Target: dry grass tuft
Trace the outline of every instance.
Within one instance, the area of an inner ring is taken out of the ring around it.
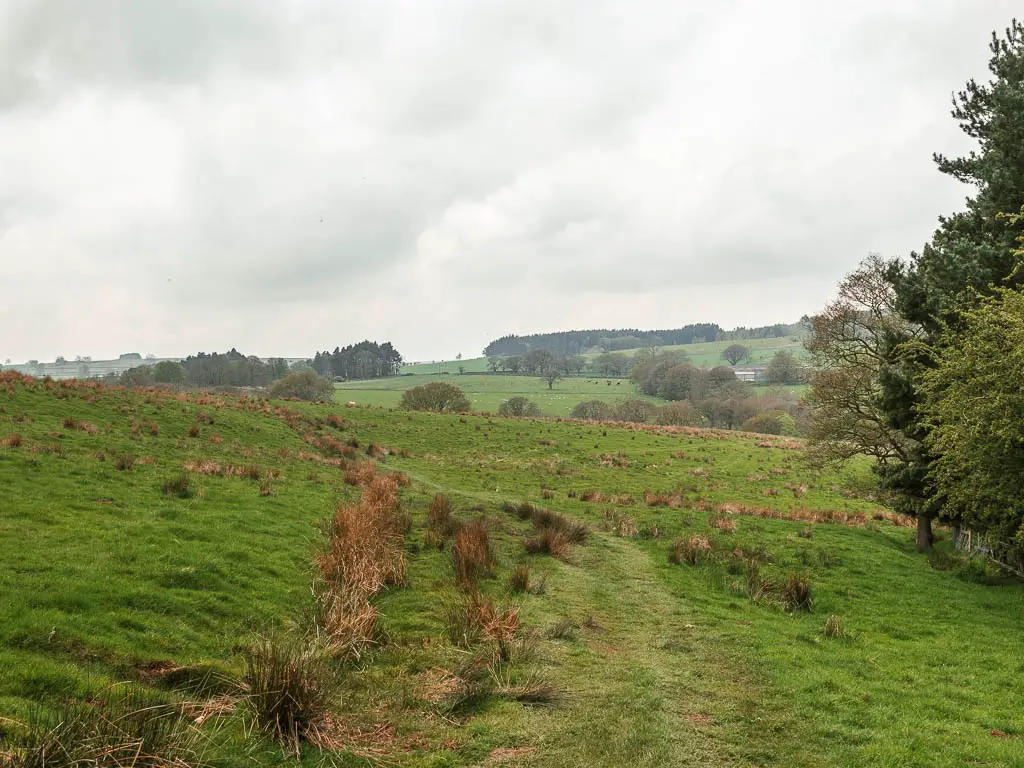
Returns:
[[[298,756],[301,741],[315,741],[319,728],[325,717],[336,687],[336,680],[324,648],[303,638],[279,635],[258,639],[245,653],[246,669],[245,680],[249,689],[247,702],[255,726],[262,732],[276,739]]]
[[[468,648],[475,645],[484,638],[503,644],[511,643],[519,627],[519,608],[514,606],[496,606],[493,601],[472,588],[463,599],[444,604],[444,608],[447,630],[450,641],[458,647]]]
[[[109,693],[87,705],[71,702],[53,711],[36,710],[28,719],[26,732],[4,739],[3,748],[11,747],[13,751],[0,751],[0,763],[7,768],[146,768],[193,766],[201,761],[203,739],[185,709],[150,700],[142,690],[133,688]]]
[[[377,463],[371,460],[355,461],[344,472],[343,479],[346,484],[358,487],[364,487],[371,484],[377,472]]]
[[[163,494],[166,496],[174,496],[183,499],[191,498],[195,493],[191,487],[190,477],[187,472],[182,472],[172,478],[166,479],[163,485]]]
[[[638,529],[633,518],[615,509],[603,510],[601,528],[606,531],[612,532],[621,537],[631,537],[637,535]]]
[[[813,611],[813,600],[811,584],[809,578],[806,574],[792,573],[782,585],[780,591],[780,601],[786,611],[803,610],[809,612]]]
[[[15,432],[3,440],[3,446],[10,448],[20,448],[24,443],[23,437],[19,433]]]
[[[759,517],[769,519],[781,519],[816,524],[834,524],[855,527],[862,527],[870,521],[868,513],[842,510],[800,508],[778,509],[771,507],[757,507],[736,502],[717,505],[716,511],[720,513]],[[912,517],[882,510],[875,510],[871,516],[879,515],[893,525],[903,527],[912,527],[916,524]]]
[[[832,638],[846,638],[850,636],[846,630],[841,616],[833,614],[829,616],[825,623],[823,630],[825,637]]]
[[[441,539],[442,543],[447,538],[458,533],[462,523],[452,517],[453,506],[448,496],[438,493],[431,502],[427,514],[427,523],[428,529]]]
[[[529,592],[531,585],[530,569],[529,565],[520,565],[513,569],[508,578],[508,589],[512,594]]]
[[[482,577],[488,576],[494,571],[495,559],[490,545],[488,530],[483,520],[476,520],[461,526],[455,536],[452,553],[456,581],[462,588],[473,588]]]
[[[709,525],[714,528],[728,532],[735,532],[737,528],[737,525],[734,519],[724,515],[714,515],[709,518]]]
[[[536,535],[525,540],[524,545],[527,552],[531,554],[547,554],[560,559],[566,559],[570,549],[570,541],[564,532],[553,528],[542,528],[537,531]]]
[[[687,538],[679,538],[673,544],[669,552],[669,558],[672,563],[679,564],[685,562],[692,565],[697,565],[709,557],[713,550],[710,540],[703,535],[694,535]]]
[[[645,504],[650,507],[658,507],[679,508],[683,506],[683,500],[680,493],[656,493],[645,490],[643,496]]]
[[[369,599],[387,585],[400,586],[406,583],[406,565],[404,551],[404,535],[408,527],[408,518],[400,512],[398,494],[401,479],[389,473],[374,477],[364,489],[360,500],[356,503],[339,505],[331,522],[326,549],[317,558],[324,586],[319,590],[323,627],[334,648],[345,655],[358,654],[359,649],[372,640],[377,611],[369,605]]]
[[[130,454],[122,454],[116,459],[115,466],[118,471],[130,471],[134,466],[136,461],[134,456]]]

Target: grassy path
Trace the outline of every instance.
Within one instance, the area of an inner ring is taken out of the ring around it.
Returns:
[[[564,767],[569,766],[753,766],[757,765],[818,766],[823,763],[792,737],[795,729],[789,709],[763,688],[745,662],[729,657],[720,635],[699,609],[678,596],[665,582],[650,553],[633,541],[598,531],[587,546],[574,548],[570,563],[550,561],[547,596],[524,607],[527,626],[543,628],[567,617],[576,627],[576,637],[550,644],[551,676],[568,694],[565,703],[552,710],[522,711],[522,718],[510,718],[507,710],[485,715],[480,719],[518,746],[510,753],[499,752],[485,764]],[[495,505],[498,496],[447,488],[413,471],[417,486],[448,492],[465,504],[475,501]]]

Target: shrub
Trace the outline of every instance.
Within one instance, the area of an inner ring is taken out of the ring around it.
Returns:
[[[957,578],[964,581],[989,586],[997,584],[1001,581],[1002,576],[998,569],[981,556],[964,558],[953,570],[953,575]]]
[[[798,610],[813,611],[813,601],[811,584],[807,574],[792,573],[783,584],[780,591],[780,599],[784,609],[788,611]]]
[[[175,496],[179,498],[186,499],[193,497],[193,492],[190,485],[190,479],[187,472],[182,472],[172,478],[165,480],[163,487],[163,492],[165,496]]]
[[[571,418],[583,420],[600,421],[610,421],[615,419],[615,409],[608,403],[598,400],[594,400],[579,403],[571,412]]]
[[[783,411],[774,410],[763,412],[742,422],[740,429],[747,432],[774,435],[791,435],[796,434],[796,423],[793,417]]]
[[[950,571],[957,565],[963,561],[959,558],[944,550],[936,549],[928,553],[928,562],[933,569],[941,571]]]
[[[464,412],[470,410],[471,404],[462,389],[455,385],[447,382],[431,382],[424,385],[410,388],[403,393],[399,407],[408,410],[445,412]]]
[[[656,424],[667,426],[699,426],[703,424],[704,418],[697,409],[687,400],[682,400],[657,409],[654,420]]]
[[[499,406],[498,410],[498,414],[502,416],[517,417],[538,417],[542,415],[538,405],[524,397],[517,396],[502,401]]]
[[[685,539],[681,538],[676,540],[671,547],[669,554],[670,561],[676,564],[686,563],[696,565],[704,561],[712,552],[711,542],[705,537],[701,535],[694,535]]]
[[[454,570],[457,583],[464,588],[474,587],[481,577],[488,575],[493,571],[494,558],[490,545],[487,527],[481,519],[462,526],[455,536],[452,552]]]
[[[273,384],[269,391],[269,397],[275,399],[292,398],[309,402],[332,402],[334,397],[334,387],[330,380],[320,376],[310,370],[305,370],[292,373],[282,378]]]
[[[615,406],[615,420],[637,423],[645,423],[651,420],[659,409],[652,402],[645,400],[634,399],[622,402]]]
[[[292,749],[298,756],[300,741],[315,740],[319,726],[327,713],[336,684],[325,649],[305,639],[282,635],[259,638],[245,653],[245,681],[249,688],[247,703],[257,728]]]

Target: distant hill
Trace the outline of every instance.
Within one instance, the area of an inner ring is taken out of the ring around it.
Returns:
[[[776,324],[753,328],[740,327],[726,332],[716,323],[702,323],[686,325],[676,329],[654,330],[622,329],[604,329],[578,330],[533,334],[521,336],[508,335],[490,342],[483,350],[484,356],[498,356],[521,355],[540,348],[559,355],[574,355],[592,351],[613,351],[639,348],[649,346],[674,346],[717,341],[803,336],[806,332],[806,323],[802,320],[793,324]]]

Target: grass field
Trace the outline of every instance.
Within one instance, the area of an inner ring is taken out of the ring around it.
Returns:
[[[295,764],[281,748],[248,728],[243,653],[257,631],[302,626],[310,607],[314,553],[325,543],[324,520],[361,491],[345,481],[346,465],[373,452],[381,469],[408,475],[401,503],[412,519],[404,541],[408,586],[388,588],[374,599],[382,624],[376,647],[339,667],[329,724],[337,750],[302,746],[304,765],[499,766],[1017,766],[1024,763],[1024,633],[1024,587],[969,567],[939,571],[913,550],[912,529],[859,495],[864,467],[819,475],[803,467],[800,442],[734,433],[427,414],[203,396],[172,396],[28,382],[0,393],[0,733],[22,734],[39,706],[55,712],[67,698],[95,702],[115,681],[132,681],[154,698],[194,712],[204,701],[214,713],[202,726],[208,763],[220,766]],[[445,610],[458,602],[450,541],[439,548],[426,525],[428,504],[438,491],[450,496],[459,520],[483,520],[494,555],[493,573],[479,587],[499,604],[519,607],[518,652],[478,677],[474,663],[495,651],[485,641],[458,648],[448,637]],[[558,558],[525,551],[532,525],[501,505],[527,499],[587,525],[590,538]],[[809,578],[813,611],[780,608],[791,574]],[[512,595],[507,578],[520,565],[545,588]],[[167,495],[163,484],[189,468],[190,498]],[[697,564],[670,562],[676,540],[687,542]],[[831,615],[842,616],[842,637],[823,631]],[[212,670],[217,689],[194,683]]]
[[[578,403],[596,399],[614,402],[626,399],[643,399],[660,404],[666,404],[664,400],[639,394],[629,379],[616,379],[573,377],[557,381],[549,390],[546,380],[536,377],[489,374],[460,376],[419,374],[337,384],[337,399],[342,402],[353,401],[361,405],[392,407],[397,406],[405,390],[431,381],[442,380],[458,385],[469,397],[474,411],[496,413],[502,401],[515,396],[523,396],[538,404],[543,414],[553,416],[567,416]]]
[[[751,348],[752,352],[750,364],[764,365],[778,350],[785,350],[791,352],[798,358],[804,358],[807,354],[802,341],[795,341],[788,337],[777,338],[734,341],[705,342],[686,345],[667,346],[659,348],[664,351],[676,351],[685,354],[694,365],[703,366],[711,366],[728,364],[720,357],[725,348],[735,343],[742,344]],[[443,361],[428,363],[416,363],[404,366],[401,372],[412,374],[458,374],[461,368],[468,372],[486,371],[488,368],[486,356],[461,360]],[[600,352],[591,352],[583,356],[591,360],[598,356]],[[626,350],[622,353],[630,356],[634,355],[638,350]]]

